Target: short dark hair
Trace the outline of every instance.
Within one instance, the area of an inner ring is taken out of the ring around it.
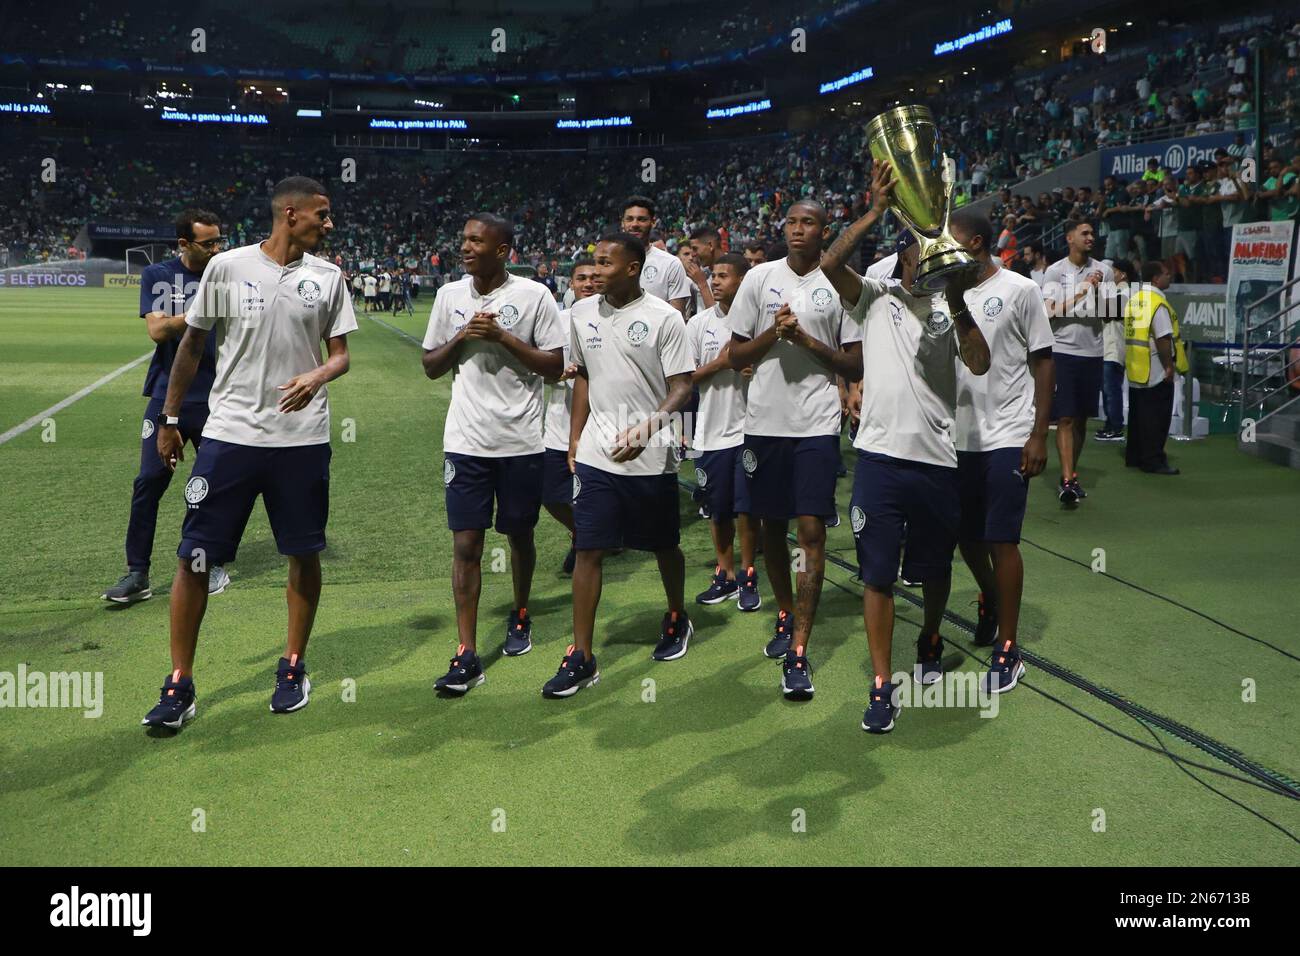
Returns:
[[[500,241],[508,246],[513,247],[514,243],[513,225],[506,219],[494,213],[486,211],[481,211],[470,214],[467,218],[466,222],[477,222],[481,223],[497,234]]]
[[[1167,270],[1165,264],[1159,260],[1152,260],[1143,264],[1141,271],[1141,277],[1144,282],[1151,282],[1159,275]]]
[[[803,198],[794,200],[787,209],[787,216],[794,207],[802,205],[811,209],[816,213],[820,221],[824,226],[829,220],[829,216],[825,207],[820,201],[810,198]]]
[[[1130,260],[1123,258],[1119,258],[1112,261],[1112,269],[1118,272],[1122,272],[1127,278],[1129,282],[1138,277],[1139,274],[1136,268]]]
[[[174,222],[177,239],[194,240],[194,228],[195,223],[220,227],[220,219],[216,214],[210,211],[194,207],[190,207],[181,211],[177,216]]]
[[[1081,227],[1087,225],[1092,225],[1088,220],[1080,218],[1073,218],[1067,220],[1064,231],[1064,235],[1068,237]]]
[[[656,207],[654,203],[650,198],[640,195],[631,195],[624,200],[619,213],[625,213],[627,209],[634,207],[640,207],[646,209],[652,217],[656,217]]]
[[[766,248],[765,244],[758,240],[752,240],[745,243],[743,247],[743,251],[754,252],[763,252],[766,256]]]
[[[292,197],[299,197],[319,195],[328,195],[327,191],[323,185],[316,180],[303,176],[291,176],[283,179],[274,185],[271,196],[271,205],[273,218],[278,218],[283,201]]]
[[[574,259],[573,266],[574,271],[581,267],[595,267],[595,262],[594,257],[584,254]]]
[[[725,265],[729,266],[737,270],[738,274],[742,276],[749,270],[750,266],[748,262],[743,255],[733,252],[728,252],[719,257],[714,263],[714,269],[718,266]]]
[[[603,235],[596,242],[601,243],[609,243],[621,246],[639,263],[644,264],[646,253],[646,246],[637,237],[625,232],[616,232]]]
[[[991,249],[993,242],[993,234],[992,223],[988,217],[970,209],[963,209],[955,212],[951,215],[950,224],[956,224],[960,226],[973,237],[977,236],[983,238],[984,249]]]
[[[698,239],[702,240],[706,239],[716,243],[720,241],[720,235],[716,227],[709,224],[703,224],[690,232],[689,239],[694,240]]]

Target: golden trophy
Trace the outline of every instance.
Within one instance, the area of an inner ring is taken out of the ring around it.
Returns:
[[[941,150],[938,131],[930,110],[924,106],[898,106],[875,117],[868,126],[869,148],[874,162],[886,161],[892,165],[896,185],[889,201],[890,208],[914,234],[918,241],[918,265],[912,289],[919,294],[934,294],[942,291],[952,274],[972,267],[975,261],[950,235],[947,228],[952,184],[946,155]]]

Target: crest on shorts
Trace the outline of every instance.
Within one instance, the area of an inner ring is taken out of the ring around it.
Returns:
[[[199,476],[192,476],[186,486],[184,492],[185,498],[188,504],[195,505],[202,501],[208,493],[209,489],[209,484],[205,477]]]
[[[708,479],[707,473],[704,469],[697,467],[695,471],[697,485],[701,488],[706,487]]]
[[[302,279],[297,286],[297,292],[301,299],[306,302],[316,302],[321,296],[321,287],[317,282],[311,279]]]
[[[951,319],[946,313],[937,310],[931,312],[925,323],[925,327],[928,333],[932,336],[941,336],[950,330],[953,324]]]
[[[654,265],[649,265],[642,272],[643,279],[647,282],[651,282],[655,280],[659,273],[659,268]]]
[[[144,419],[142,429],[142,440],[147,439],[153,435],[155,430],[154,422],[150,419]]]
[[[627,328],[627,336],[629,341],[634,345],[638,345],[644,341],[649,334],[649,326],[644,320],[636,320]]]
[[[850,515],[852,531],[855,535],[860,533],[866,525],[866,516],[861,507],[855,505],[851,509]]]
[[[984,315],[988,317],[995,317],[1003,310],[1003,301],[1000,297],[994,296],[985,300],[983,307]]]
[[[511,328],[519,321],[519,313],[517,308],[511,304],[507,304],[502,306],[499,312],[499,324],[504,328]]]
[[[824,288],[818,288],[813,291],[811,298],[814,305],[819,308],[823,308],[831,302],[831,294],[829,290]]]
[[[574,474],[573,479],[573,488],[572,495],[573,501],[576,501],[580,493],[581,487],[581,481],[577,474]]]
[[[444,459],[444,474],[443,472],[444,485],[449,486],[454,480],[456,473],[456,469],[453,461],[449,459]]]
[[[756,471],[758,464],[756,455],[752,449],[745,449],[742,454],[742,467],[746,474],[753,475]]]

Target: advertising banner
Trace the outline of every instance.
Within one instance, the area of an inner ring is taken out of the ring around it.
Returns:
[[[1236,130],[1116,147],[1108,147],[1101,150],[1101,176],[1112,175],[1124,180],[1140,177],[1145,171],[1148,160],[1153,157],[1159,160],[1162,168],[1168,169],[1181,179],[1188,166],[1205,161],[1214,162],[1214,151],[1220,148],[1227,149],[1234,143],[1237,135],[1242,135],[1246,146],[1254,145],[1255,133],[1254,129]]]
[[[1233,227],[1228,274],[1227,303],[1227,333],[1229,341],[1240,342],[1246,319],[1246,308],[1252,303],[1278,290],[1288,281],[1293,269],[1296,225],[1294,221],[1239,223]],[[1281,307],[1280,296],[1274,296],[1252,316],[1252,323],[1257,324]],[[1264,333],[1252,333],[1252,341],[1260,340]]]

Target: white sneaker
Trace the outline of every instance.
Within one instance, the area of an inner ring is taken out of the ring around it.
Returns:
[[[222,593],[229,585],[231,580],[229,575],[223,566],[213,566],[210,572],[208,592],[210,596]]]

